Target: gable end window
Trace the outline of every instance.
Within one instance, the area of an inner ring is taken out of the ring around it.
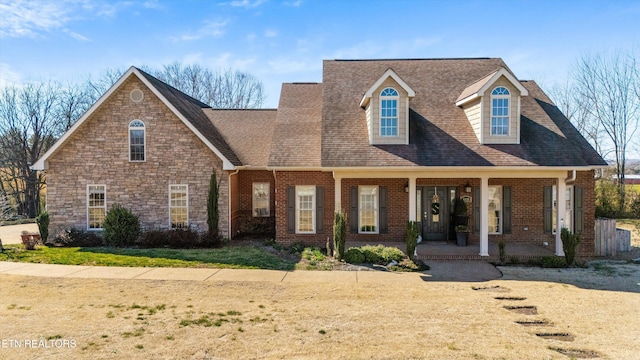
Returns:
[[[87,185],[87,230],[101,230],[106,214],[106,185]]]
[[[505,136],[509,135],[509,112],[510,94],[509,90],[504,87],[496,87],[491,94],[491,136]]]
[[[398,137],[398,104],[399,96],[397,91],[392,88],[385,88],[380,95],[380,136],[385,137]]]
[[[169,185],[169,198],[170,220],[170,224],[171,228],[186,228],[188,225],[188,185],[184,184],[174,185]]]
[[[145,154],[145,126],[143,122],[139,120],[132,120],[129,125],[129,158],[130,162],[144,162],[146,157]]]

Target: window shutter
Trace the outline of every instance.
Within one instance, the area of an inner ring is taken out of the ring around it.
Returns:
[[[357,186],[352,186],[350,189],[350,212],[349,216],[350,232],[353,233],[358,233],[358,190]]]
[[[543,205],[543,224],[545,233],[552,233],[552,216],[553,212],[552,193],[552,186],[544,186]]]
[[[503,189],[503,234],[510,234],[512,229],[512,209],[511,205],[512,201],[512,188],[510,187],[504,186]]]
[[[473,192],[474,195],[473,200],[473,214],[474,232],[479,234],[480,230],[480,188],[478,187],[474,187]]]
[[[324,187],[318,186],[316,188],[316,233],[322,233],[324,226]]]
[[[286,215],[287,221],[287,233],[295,233],[295,187],[289,186],[287,189],[287,217]]]
[[[574,186],[574,232],[577,234],[582,233],[584,229],[584,222],[583,201],[584,203],[583,196],[583,187]]]
[[[388,233],[388,221],[387,198],[387,187],[379,187],[379,227],[380,225],[379,233],[384,234]]]

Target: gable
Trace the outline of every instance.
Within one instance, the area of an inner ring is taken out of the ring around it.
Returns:
[[[182,93],[134,67],[132,67],[105,93],[98,100],[32,167],[33,170],[46,170],[48,166],[48,161],[73,134],[100,109],[103,104],[131,78],[136,78],[141,82],[141,86],[149,90],[168,108],[170,112],[183,122],[201,141],[223,161],[223,169],[228,170],[241,164],[231,149],[207,118],[201,109],[208,106]]]

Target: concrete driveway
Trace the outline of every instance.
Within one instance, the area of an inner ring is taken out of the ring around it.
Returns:
[[[34,224],[25,224],[4,226],[0,226],[0,239],[2,240],[2,244],[19,244],[22,242],[20,236],[22,231],[35,232],[39,232],[37,224],[33,223]]]

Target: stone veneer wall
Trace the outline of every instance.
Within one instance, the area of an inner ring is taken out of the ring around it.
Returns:
[[[221,235],[228,236],[229,199],[228,172],[222,170],[222,161],[137,78],[131,77],[110,96],[60,148],[49,160],[49,168],[46,172],[47,180],[47,208],[50,214],[52,235],[65,228],[87,228],[87,184],[106,184],[106,197],[107,211],[116,203],[124,205],[140,216],[141,223],[145,229],[165,229],[169,227],[169,184],[188,184],[189,222],[199,231],[207,231],[207,200],[211,172],[216,169],[220,185],[220,220],[219,227]],[[128,139],[128,124],[135,119],[143,120],[146,130],[146,162],[129,162]],[[138,104],[130,100],[130,93],[135,88],[144,92],[144,100]]]

